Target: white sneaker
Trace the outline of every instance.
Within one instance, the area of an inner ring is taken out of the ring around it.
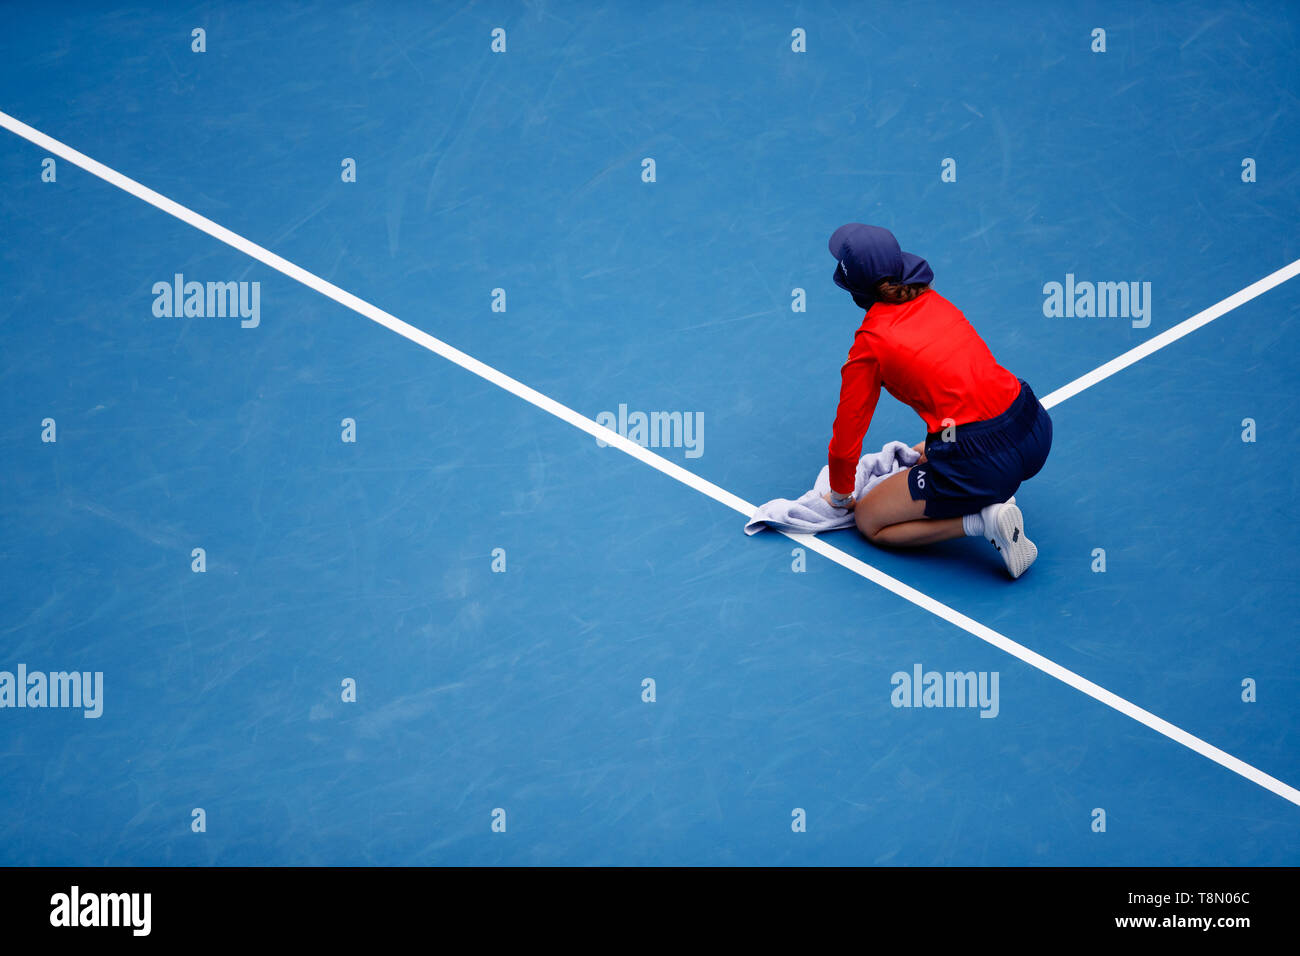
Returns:
[[[1037,559],[1037,548],[1025,534],[1023,516],[1013,497],[1003,504],[990,506],[982,511],[985,528],[985,536],[999,552],[1012,579],[1019,578]]]

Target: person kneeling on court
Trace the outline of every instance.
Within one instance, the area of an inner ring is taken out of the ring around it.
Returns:
[[[985,537],[998,550],[1012,578],[1018,578],[1037,558],[1037,548],[1025,534],[1023,516],[1013,497],[1022,482],[1036,475],[1045,463],[1052,441],[1052,421],[1028,384],[1002,367],[961,311],[930,287],[934,274],[925,259],[903,252],[891,231],[874,226],[851,222],[834,231],[828,246],[837,263],[834,279],[866,313],[842,369],[841,393],[828,452],[831,490],[824,498],[834,507],[854,510],[856,526],[873,544],[895,546],[919,546],[968,535]],[[856,502],[853,498],[856,464],[882,388],[917,412],[927,426],[927,438],[914,447],[923,454],[918,463],[883,480]]]

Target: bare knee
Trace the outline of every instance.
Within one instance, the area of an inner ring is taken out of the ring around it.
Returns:
[[[865,502],[859,502],[854,510],[856,526],[862,535],[874,543],[878,543],[878,537],[883,527],[872,513],[872,509],[868,508]]]

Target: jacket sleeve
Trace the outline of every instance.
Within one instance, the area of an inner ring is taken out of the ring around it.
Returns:
[[[865,336],[858,336],[841,371],[842,381],[839,402],[833,428],[833,435],[828,450],[829,475],[831,488],[835,493],[850,494],[855,490],[856,467],[861,454],[862,444],[879,399],[881,384],[879,364],[871,351]]]

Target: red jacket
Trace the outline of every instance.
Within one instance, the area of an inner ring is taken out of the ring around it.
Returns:
[[[1020,392],[1019,379],[997,363],[987,346],[959,309],[932,289],[904,304],[875,303],[866,314],[842,370],[841,393],[828,452],[831,488],[838,493],[852,494],[863,441],[878,401],[881,387],[917,412],[926,424],[928,433],[940,432],[947,424],[960,425],[992,418],[1007,410]]]

